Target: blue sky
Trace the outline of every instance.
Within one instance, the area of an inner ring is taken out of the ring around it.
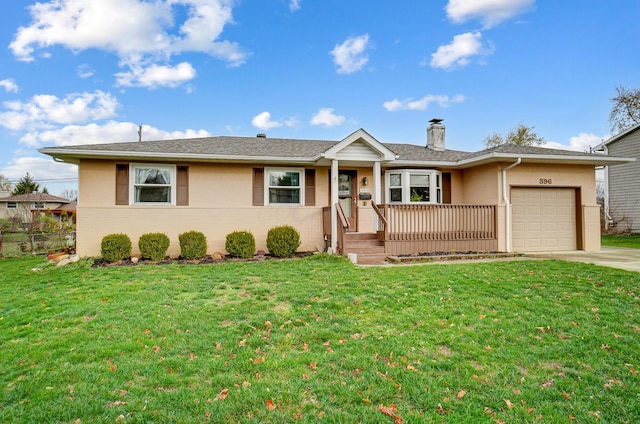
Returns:
[[[138,125],[143,124],[143,140],[224,135],[253,136],[260,131],[274,137],[340,140],[361,127],[382,142],[425,144],[428,120],[442,117],[447,128],[447,148],[468,151],[482,150],[484,138],[494,132],[503,133],[521,123],[529,126],[548,141],[548,147],[586,150],[610,135],[608,117],[616,86],[637,87],[640,65],[637,46],[640,35],[640,3],[636,0],[537,1],[533,0],[397,0],[393,1],[327,0],[72,0],[41,1],[13,0],[3,2],[0,22],[0,173],[14,182],[28,172],[54,195],[77,187],[76,166],[58,163],[36,151],[40,147],[130,141],[136,141]]]

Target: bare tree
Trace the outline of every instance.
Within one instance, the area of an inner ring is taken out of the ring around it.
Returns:
[[[535,133],[533,126],[529,127],[523,124],[520,124],[513,128],[504,136],[498,133],[494,133],[486,137],[484,141],[486,148],[496,147],[503,144],[508,144],[526,146],[537,146],[545,144],[546,141]]]
[[[0,191],[5,191],[10,192],[13,190],[13,186],[9,180],[1,174],[0,175]]]
[[[616,95],[610,99],[613,103],[609,118],[610,128],[612,132],[617,134],[622,132],[631,127],[640,123],[640,88],[635,88],[629,89],[619,85],[616,89]]]

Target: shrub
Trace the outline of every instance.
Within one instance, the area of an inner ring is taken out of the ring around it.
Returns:
[[[300,245],[300,236],[297,230],[293,227],[289,225],[282,226],[276,227],[270,229],[267,236],[267,247],[271,255],[278,257],[292,257],[295,253]]]
[[[114,262],[131,257],[131,250],[132,246],[130,238],[125,234],[110,234],[103,237],[101,244],[101,254],[104,259],[109,262]]]
[[[166,253],[170,244],[170,241],[167,235],[163,233],[147,233],[140,236],[138,244],[142,259],[143,258],[147,258],[156,261],[162,260],[166,257]]]
[[[251,258],[254,256],[256,249],[255,239],[252,233],[248,231],[236,231],[226,235],[226,243],[225,247],[230,256],[245,259]]]
[[[186,259],[200,259],[206,256],[207,246],[206,236],[202,233],[197,231],[189,231],[179,235],[179,239],[181,256]]]

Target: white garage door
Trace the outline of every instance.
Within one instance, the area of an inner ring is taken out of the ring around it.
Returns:
[[[534,251],[552,251],[575,250],[577,242],[576,227],[575,190],[563,188],[512,188],[511,192],[512,214],[512,232],[513,250],[521,252]]]

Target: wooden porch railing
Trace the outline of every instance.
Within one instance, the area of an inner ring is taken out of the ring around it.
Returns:
[[[435,205],[415,204],[388,204],[378,205],[372,202],[372,208],[378,221],[377,230],[381,240],[384,240],[385,254],[410,254],[458,250],[459,251],[491,251],[498,249],[497,234],[497,205],[462,205],[440,204]],[[348,227],[347,218],[341,206],[337,203],[338,230],[336,252],[341,253],[345,251],[345,237]],[[325,234],[330,236],[330,208],[326,207],[323,210]]]
[[[381,213],[384,220],[380,219],[381,223],[385,230],[385,240],[465,240],[496,239],[496,205],[460,205],[440,204],[436,205],[384,204],[381,212],[379,207],[374,208],[377,213]]]

